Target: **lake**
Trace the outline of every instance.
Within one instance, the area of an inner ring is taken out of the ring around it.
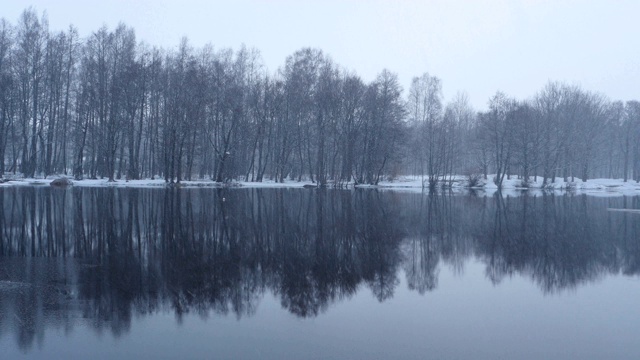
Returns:
[[[79,188],[60,189],[33,186],[0,188],[0,351],[2,358],[181,359],[529,359],[559,358],[588,359],[640,359],[640,276],[640,214],[607,209],[640,209],[640,196],[605,197],[556,193],[518,196],[438,195],[366,189],[353,190],[206,188]]]

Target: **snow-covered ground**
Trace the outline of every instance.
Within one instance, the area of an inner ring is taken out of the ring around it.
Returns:
[[[573,192],[581,194],[587,194],[608,196],[613,195],[640,195],[640,183],[630,180],[624,183],[623,179],[590,179],[585,182],[576,178],[574,182],[569,181],[565,182],[562,177],[556,178],[554,183],[548,182],[543,189],[542,178],[538,177],[534,181],[534,177],[531,177],[528,183],[528,187],[523,187],[523,180],[518,178],[514,175],[510,179],[504,178],[502,186],[502,194],[519,194],[525,191],[536,193],[546,191],[569,192]],[[379,186],[383,188],[413,190],[418,189],[422,191],[422,177],[405,177],[392,181],[381,182]],[[498,188],[493,181],[494,175],[489,175],[487,180],[481,179],[478,184],[471,189],[475,191],[480,191],[489,194],[497,192]],[[463,176],[454,176],[451,188],[454,192],[463,191],[469,191],[468,182],[467,178]]]
[[[243,187],[266,188],[293,188],[295,187],[314,186],[310,181],[296,182],[298,181],[288,181],[284,183],[279,183],[269,180],[262,182],[243,182],[239,181],[228,184],[223,184],[215,182],[211,180],[197,180],[193,181],[182,181],[179,187]],[[163,187],[167,186],[166,182],[162,179],[124,180],[118,180],[110,182],[106,179],[92,179],[74,180],[70,178],[73,186],[88,187],[130,187],[134,188],[155,187]],[[15,186],[36,186],[49,185],[60,176],[51,176],[46,178],[31,178],[9,177],[5,178],[4,182],[0,182],[0,187]]]
[[[621,179],[591,179],[585,182],[578,179],[574,182],[564,182],[562,178],[556,178],[555,182],[542,187],[542,178],[538,177],[536,182],[531,177],[528,188],[522,187],[522,180],[513,175],[510,179],[504,178],[502,193],[516,195],[525,190],[532,192],[550,191],[584,193],[592,195],[610,196],[615,195],[640,195],[640,184],[633,181],[625,182]],[[110,183],[106,179],[72,180],[74,186],[91,187],[166,187],[165,181],[161,179],[131,180],[118,180]],[[360,188],[375,188],[385,190],[420,192],[424,191],[423,184],[423,178],[418,176],[406,176],[390,181],[381,181],[378,186],[362,185],[354,185]],[[261,182],[250,182],[238,181],[226,186],[231,186],[253,188],[299,188],[307,186],[314,186],[311,181],[287,181],[280,183],[269,180]],[[58,176],[52,176],[47,178],[33,178],[7,177],[0,183],[0,187],[15,186],[36,186],[49,185]],[[489,176],[487,180],[482,179],[472,190],[486,194],[492,194],[497,191],[497,187],[492,180],[493,176]],[[469,191],[467,178],[462,176],[454,176],[451,188],[455,193],[463,193]],[[208,180],[198,180],[194,181],[183,181],[180,187],[219,187],[224,185]],[[353,187],[352,183],[347,187]],[[426,186],[426,177],[424,181]]]

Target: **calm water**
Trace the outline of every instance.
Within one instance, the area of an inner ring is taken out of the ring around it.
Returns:
[[[287,189],[138,189],[14,187],[0,190],[0,359],[39,358],[131,358],[240,359],[244,358],[299,359],[455,359],[640,358],[640,214],[607,211],[607,207],[640,209],[640,197],[600,197],[561,195],[498,197],[426,195],[394,192]]]

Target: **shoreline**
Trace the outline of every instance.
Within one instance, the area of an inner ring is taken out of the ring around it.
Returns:
[[[530,181],[528,189],[521,186],[522,180],[515,178],[504,181],[501,191],[503,195],[512,195],[544,193],[561,193],[584,194],[597,196],[640,195],[640,183],[630,180],[625,182],[621,179],[591,179],[586,182],[578,181],[565,183],[561,178],[543,188],[540,179],[536,182]],[[287,181],[280,183],[269,180],[261,182],[248,182],[240,181],[228,183],[220,183],[209,180],[195,180],[191,181],[183,181],[179,184],[179,188],[199,188],[203,187],[220,188],[315,188],[315,184],[308,180],[304,181]],[[392,181],[383,181],[376,185],[360,185],[349,183],[334,189],[375,189],[387,191],[418,192],[429,192],[422,185],[422,177],[401,177]],[[109,183],[107,179],[90,179],[76,180],[68,179],[73,183],[69,186],[88,187],[159,188],[169,186],[163,179],[125,180],[117,180]],[[484,180],[474,187],[467,187],[465,178],[456,175],[451,186],[444,188],[444,192],[461,193],[478,193],[486,195],[491,195],[499,191],[493,182]],[[0,188],[20,186],[50,186],[52,181],[62,178],[64,176],[51,176],[47,178],[25,178],[3,179]]]

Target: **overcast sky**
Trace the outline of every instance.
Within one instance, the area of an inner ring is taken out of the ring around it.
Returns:
[[[283,64],[286,57],[302,47],[318,47],[340,65],[359,74],[366,81],[371,81],[384,67],[397,73],[406,93],[412,78],[427,72],[442,79],[445,99],[449,100],[459,91],[465,91],[476,109],[485,109],[488,99],[498,90],[519,99],[531,97],[550,80],[558,80],[603,93],[613,100],[640,100],[640,1],[472,1],[369,1],[301,1],[251,0],[201,1],[121,0],[96,1],[82,0],[1,0],[0,15],[15,25],[21,12],[31,5],[40,13],[46,10],[51,30],[65,30],[71,23],[78,28],[81,36],[87,36],[104,24],[113,29],[120,21],[135,29],[138,40],[166,48],[175,48],[185,35],[196,48],[210,42],[215,48],[228,47],[236,49],[242,44],[259,49],[269,70],[274,71]]]

